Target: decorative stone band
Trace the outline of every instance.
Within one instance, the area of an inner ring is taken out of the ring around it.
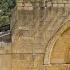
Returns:
[[[64,8],[70,8],[70,2],[65,1],[61,2],[60,2],[56,0],[58,2],[53,1],[49,1],[45,2],[47,1],[42,2],[38,1],[39,2],[17,2],[17,5],[18,9],[24,8],[22,9],[27,10],[33,10],[33,4],[39,4],[38,8],[39,7],[47,7],[45,8],[54,7],[58,8],[57,7],[59,8],[63,7]]]

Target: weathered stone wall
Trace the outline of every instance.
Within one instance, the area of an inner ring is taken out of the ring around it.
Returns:
[[[11,54],[12,52],[11,58],[12,56],[11,62],[12,70],[69,70],[70,68],[69,64],[70,60],[69,53],[70,49],[69,51],[70,46],[68,45],[70,45],[69,40],[70,42],[70,29],[69,31],[70,27],[70,0],[50,0],[52,1],[48,0],[30,0],[32,1],[26,0],[17,0],[17,10],[16,10],[17,12],[16,21],[17,19],[15,27],[14,32],[12,35],[12,50]]]

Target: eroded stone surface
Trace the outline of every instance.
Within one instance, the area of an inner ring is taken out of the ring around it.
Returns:
[[[69,5],[70,0],[52,0],[52,2],[48,0],[46,1],[47,0],[40,1],[42,0],[31,0],[31,2],[28,0],[17,0],[17,6],[16,15],[17,13],[16,19],[17,21],[14,28],[12,36],[12,44],[10,49],[7,49],[10,51],[11,49],[11,52],[8,52],[4,54],[0,55],[0,69],[3,70],[70,70],[70,65],[69,67],[70,59],[70,41],[70,12],[69,7],[70,9],[70,3]],[[6,67],[5,65],[6,63]]]

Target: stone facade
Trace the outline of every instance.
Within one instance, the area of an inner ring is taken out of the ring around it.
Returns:
[[[52,0],[52,1],[49,0],[49,1],[48,0],[46,1],[46,0],[41,1],[41,0],[32,0],[33,1],[25,0],[23,1],[21,0],[21,1],[17,1],[17,24],[16,25],[17,25],[17,27],[16,26],[15,33],[13,34],[13,46],[12,46],[12,49],[13,51],[12,52],[15,53],[15,56],[14,57],[16,57],[18,60],[21,60],[21,61],[19,61],[19,68],[17,70],[23,70],[24,69],[24,70],[69,70],[70,68],[69,66],[70,59],[69,59],[70,57],[69,56],[70,54],[69,53],[70,50],[69,49],[70,47],[69,46],[70,44],[69,44],[69,41],[70,39],[69,40],[70,32],[69,32],[70,30],[69,29],[70,29],[70,22],[69,19],[70,19],[70,10],[69,10],[70,9],[70,1],[68,0],[67,2],[66,0],[58,0],[58,1],[57,0]],[[15,58],[16,62],[15,63],[17,63],[17,64],[15,64],[15,68],[12,69],[15,70],[17,67],[16,66],[18,65],[18,61]],[[19,56],[21,56],[21,58],[20,59],[18,59],[19,58]],[[19,55],[18,57],[16,57],[17,55]],[[22,58],[22,55],[23,55],[24,57]],[[24,58],[27,58],[27,59],[24,59]],[[28,62],[27,62],[27,59],[28,59]],[[23,59],[21,60],[21,58]],[[21,54],[23,54],[21,55]],[[19,54],[20,54],[20,55]],[[23,61],[24,61],[24,62]],[[23,62],[23,63],[22,63]],[[24,67],[25,66],[25,67]]]
[[[2,70],[70,70],[70,39],[70,0],[17,0],[16,18],[16,22],[14,28],[12,29],[14,29],[12,33],[12,40],[11,53],[3,55],[1,56],[0,60],[3,61],[3,66],[0,65],[1,69]],[[7,59],[8,56],[8,61]],[[4,65],[6,64],[7,66]],[[6,55],[6,57],[4,56]]]

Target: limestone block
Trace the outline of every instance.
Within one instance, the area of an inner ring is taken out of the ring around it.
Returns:
[[[13,54],[12,57],[12,70],[31,70],[31,69],[33,65],[33,63],[32,54]]]
[[[3,70],[11,70],[11,55],[6,55],[8,54],[4,55],[0,55],[0,69]]]

